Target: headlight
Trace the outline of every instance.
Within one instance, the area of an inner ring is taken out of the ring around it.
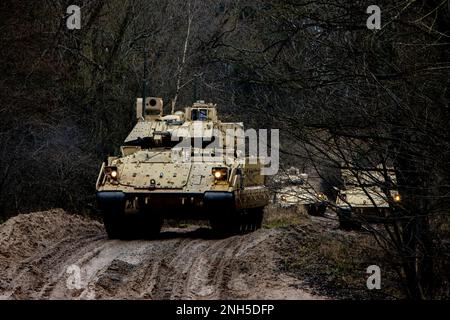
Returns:
[[[397,193],[394,197],[394,201],[396,202],[400,202],[401,200],[401,196],[398,194]]]
[[[215,181],[226,181],[228,178],[228,168],[218,167],[212,169],[212,174],[214,177]]]
[[[316,196],[317,199],[320,200],[324,200],[325,199],[325,195],[322,193],[317,193]]]
[[[106,177],[112,179],[112,180],[116,180],[118,176],[118,174],[117,167],[113,166],[108,166],[106,167],[105,168],[105,173]]]

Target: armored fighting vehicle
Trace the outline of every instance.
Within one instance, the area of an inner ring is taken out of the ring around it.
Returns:
[[[263,210],[269,200],[269,193],[265,185],[265,177],[260,170],[264,167],[259,158],[246,157],[238,147],[238,140],[242,138],[243,124],[219,121],[216,105],[204,103],[200,101],[183,110],[163,117],[163,101],[159,98],[147,98],[143,107],[142,99],[137,99],[136,110],[138,121],[121,146],[121,155],[109,158],[102,164],[96,185],[98,205],[103,215],[106,230],[110,238],[151,238],[159,235],[163,219],[194,220],[209,220],[212,228],[220,235],[228,235],[252,231],[261,227],[263,216]]]
[[[344,184],[342,189],[338,190],[338,195],[336,201],[336,208],[341,228],[346,229],[357,229],[361,227],[361,220],[371,223],[379,223],[386,214],[392,203],[400,202],[401,198],[396,188],[396,176],[393,168],[383,169],[380,165],[376,168],[358,169],[345,169],[341,170],[341,176]]]
[[[308,174],[300,172],[299,168],[292,167],[287,170],[279,174],[275,180],[275,181],[277,187],[275,191],[275,200],[274,202],[283,208],[294,207],[302,207],[311,215],[323,215],[328,207],[328,200],[325,194],[322,193],[315,190],[308,181]]]

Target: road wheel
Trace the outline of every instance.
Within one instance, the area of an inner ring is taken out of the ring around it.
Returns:
[[[248,210],[242,210],[240,211],[239,222],[239,233],[243,234],[249,232],[251,232],[253,228],[252,221],[252,217],[251,212],[248,208]]]
[[[260,228],[261,228],[263,217],[263,212],[264,208],[262,207],[258,207],[260,208],[253,208],[245,210],[243,210],[240,219],[241,217],[241,222],[240,231],[241,233],[245,233],[252,232]]]

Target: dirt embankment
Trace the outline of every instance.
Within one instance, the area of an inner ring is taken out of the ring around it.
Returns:
[[[0,226],[0,298],[7,299],[169,299],[320,299],[320,296],[310,294],[301,281],[280,271],[278,266],[280,257],[274,248],[282,236],[282,231],[275,229],[262,229],[250,234],[221,239],[213,239],[208,228],[163,229],[160,239],[151,241],[130,241],[108,240],[101,223],[77,216],[68,214],[61,210],[53,210],[14,217]]]

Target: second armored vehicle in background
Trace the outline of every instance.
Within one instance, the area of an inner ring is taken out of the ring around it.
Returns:
[[[396,188],[396,178],[394,168],[383,169],[380,165],[376,168],[362,169],[353,168],[341,170],[341,175],[344,185],[342,189],[338,191],[338,195],[336,201],[336,206],[341,228],[346,229],[356,229],[361,227],[361,221],[369,222],[373,223],[380,222],[382,218],[386,216],[388,210],[393,202],[400,202],[401,198]]]
[[[281,172],[275,179],[275,196],[274,203],[284,208],[291,207],[304,208],[306,212],[311,215],[322,215],[325,213],[328,203],[327,197],[322,193],[315,190],[308,181],[308,174],[299,172],[301,171],[297,168],[292,167],[284,172]]]

